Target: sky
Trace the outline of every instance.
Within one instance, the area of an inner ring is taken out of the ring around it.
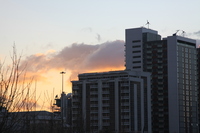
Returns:
[[[61,71],[65,71],[64,80],[64,90],[67,94],[71,92],[71,80],[78,80],[77,75],[81,73],[109,71],[116,70],[124,70],[124,55],[125,29],[141,27],[147,27],[147,19],[150,23],[149,28],[152,29],[157,30],[162,37],[170,36],[178,30],[185,30],[185,37],[191,38],[197,40],[197,45],[200,45],[200,18],[199,16],[200,10],[199,6],[200,2],[199,0],[172,0],[164,1],[154,0],[150,1],[140,0],[103,0],[99,1],[95,0],[61,0],[57,1],[51,0],[34,0],[30,1],[24,0],[0,0],[0,61],[4,60],[8,62],[13,45],[15,45],[18,53],[22,55],[23,58],[21,62],[22,65],[27,64],[27,76],[34,77],[38,95],[40,95],[45,104],[50,104],[50,102],[54,97],[54,95],[60,94],[62,89],[62,77],[60,73]]]

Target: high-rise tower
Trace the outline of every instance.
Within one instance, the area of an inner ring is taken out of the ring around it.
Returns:
[[[152,132],[197,132],[198,128],[198,115],[197,111],[198,107],[197,98],[197,60],[196,45],[196,41],[194,40],[179,36],[174,35],[168,37],[161,40],[161,36],[156,33],[158,32],[150,29],[142,28],[138,28],[134,29],[126,29],[126,69],[133,70],[138,70],[152,73],[151,74],[151,90],[152,94],[151,98],[152,106]]]
[[[157,31],[152,30],[144,28],[136,28],[132,29],[126,29],[125,34],[126,43],[125,48],[125,57],[126,65],[125,63],[126,69],[132,70],[143,71],[143,43],[149,41],[156,40],[160,40],[161,36],[157,34]]]

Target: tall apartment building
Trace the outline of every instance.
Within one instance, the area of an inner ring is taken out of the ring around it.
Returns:
[[[151,87],[152,117],[152,132],[164,132],[177,133],[182,132],[186,133],[191,132],[198,132],[199,125],[198,124],[198,109],[197,92],[198,88],[197,81],[197,62],[196,41],[191,39],[175,35],[169,36],[161,40],[161,36],[155,31],[150,29],[142,28],[136,28],[134,29],[126,29],[126,43],[125,47],[126,51],[126,69],[131,70],[138,70],[152,73],[151,74]]]
[[[198,70],[198,111],[199,125],[200,123],[200,44],[197,49],[197,56],[198,66],[197,64]],[[199,131],[200,133],[200,129],[199,127]]]
[[[73,132],[113,132],[117,133],[121,132],[125,133],[134,132],[146,132],[151,133],[151,104],[150,77],[150,73],[145,72],[131,71],[110,71],[112,72],[92,73],[79,74],[79,80],[75,81],[72,81],[72,90],[73,94],[72,103],[72,124]]]

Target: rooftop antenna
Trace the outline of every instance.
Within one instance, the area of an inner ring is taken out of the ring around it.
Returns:
[[[185,31],[182,30],[182,35],[184,38],[185,35]]]
[[[178,35],[176,34],[181,30],[176,30],[176,32],[172,35],[174,36]]]
[[[147,23],[144,25],[148,25],[148,29],[149,29],[149,25],[150,25],[149,21],[147,19]]]

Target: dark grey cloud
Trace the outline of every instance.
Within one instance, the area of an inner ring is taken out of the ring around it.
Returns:
[[[200,36],[200,30],[196,32],[194,32],[195,35]]]
[[[96,38],[98,41],[99,43],[101,41],[101,37],[100,34],[97,33],[96,36],[97,34]]]
[[[72,73],[72,77],[78,76],[77,75],[77,73],[80,73],[98,70],[104,70],[104,68],[123,68],[124,64],[124,41],[118,40],[110,42],[106,42],[102,44],[93,45],[83,44],[85,43],[79,44],[75,43],[70,46],[65,47],[60,51],[56,53],[40,54],[36,54],[28,56],[25,60],[22,61],[22,65],[27,64],[27,71],[35,74],[44,73],[52,70],[53,69],[63,69],[70,70]]]
[[[124,42],[122,41],[117,41],[113,42],[108,42],[101,44],[99,48],[95,51],[94,52],[94,53],[89,55],[87,59],[85,61],[87,62],[84,62],[84,68],[89,67],[90,69],[97,68],[102,69],[100,68],[109,67],[119,67],[123,65],[124,65],[124,45],[123,47]]]

